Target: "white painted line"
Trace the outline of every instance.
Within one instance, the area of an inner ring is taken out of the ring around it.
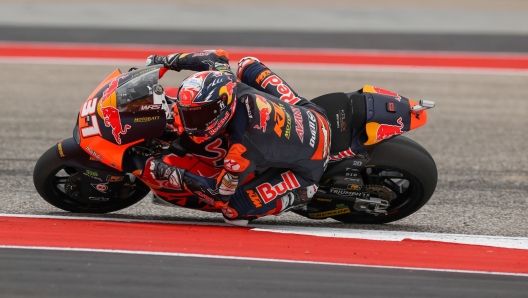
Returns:
[[[39,250],[62,251],[90,252],[107,253],[135,254],[136,255],[151,255],[164,256],[183,257],[206,258],[215,259],[238,260],[243,260],[267,262],[302,264],[327,265],[336,266],[356,267],[367,268],[396,269],[405,270],[413,270],[437,272],[446,272],[472,274],[485,274],[496,275],[517,276],[528,277],[528,274],[518,273],[509,273],[489,271],[456,270],[452,269],[438,269],[414,267],[385,266],[375,265],[365,265],[325,262],[303,261],[279,259],[226,256],[217,255],[199,254],[175,253],[144,251],[115,250],[101,249],[71,248],[42,247],[32,246],[18,246],[0,245],[0,248],[15,249],[30,249]]]
[[[469,68],[445,67],[426,67],[404,66],[385,66],[363,65],[350,65],[295,63],[278,63],[271,62],[265,63],[273,69],[279,69],[321,71],[369,72],[398,73],[409,73],[450,74],[498,75],[511,76],[528,76],[528,70],[520,69]],[[105,58],[47,58],[25,57],[0,57],[0,63],[11,64],[29,64],[52,65],[93,65],[102,66],[123,65],[140,67],[144,66],[145,59],[127,59]],[[232,64],[232,69],[236,69],[236,65]]]
[[[306,235],[323,237],[342,238],[364,239],[369,240],[392,241],[400,241],[407,239],[425,241],[436,241],[441,242],[462,244],[486,246],[528,250],[528,238],[522,237],[508,237],[498,236],[476,235],[454,234],[443,234],[437,233],[415,232],[390,231],[370,230],[346,229],[311,227],[279,226],[260,226],[252,230],[258,231],[291,234]]]

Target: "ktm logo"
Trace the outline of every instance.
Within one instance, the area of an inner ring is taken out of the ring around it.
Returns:
[[[271,71],[269,70],[265,70],[259,74],[255,81],[258,84],[260,84],[263,79],[267,76],[271,74]]]
[[[258,196],[253,190],[247,190],[246,192],[251,201],[256,208],[258,208],[262,207],[262,204],[259,197]]]

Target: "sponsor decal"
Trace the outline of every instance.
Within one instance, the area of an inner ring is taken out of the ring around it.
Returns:
[[[144,117],[134,118],[134,123],[138,123],[147,122],[158,120],[160,119],[160,116],[152,116],[150,117]]]
[[[63,140],[62,140],[58,142],[57,147],[59,155],[61,158],[64,157],[65,157],[65,153],[64,155],[62,144]]]
[[[316,147],[315,146],[315,142],[317,131],[317,127],[316,122],[317,120],[315,116],[312,112],[308,111],[307,112],[309,122],[310,134],[311,134],[310,137],[309,143],[312,148]]]
[[[113,176],[109,175],[106,177],[106,181],[111,182],[119,182],[124,180],[124,176]]]
[[[240,165],[233,159],[224,159],[224,168],[230,171],[232,171],[236,172],[240,169]]]
[[[92,177],[98,177],[99,175],[98,173],[93,171],[87,170],[86,169],[85,174]]]
[[[345,181],[350,181],[350,183],[355,184],[362,185],[362,183],[361,179],[357,178],[344,178]]]
[[[100,161],[101,159],[102,161],[102,157],[97,152],[93,151],[90,147],[86,147],[86,151],[87,151],[95,158]]]
[[[94,201],[109,201],[109,198],[103,197],[89,197],[89,200]]]
[[[251,109],[249,104],[248,97],[247,95],[243,100],[244,104],[245,103],[249,119],[252,119],[253,117]]]
[[[201,159],[205,160],[206,162],[211,164],[215,167],[223,167],[224,158],[227,154],[227,150],[226,150],[221,146],[225,146],[224,142],[228,142],[222,138],[218,138],[213,141],[205,146],[205,150],[204,155],[195,153],[193,155],[197,156]]]
[[[267,70],[262,71],[257,77],[255,80],[256,83],[260,85],[263,79],[272,73],[271,72],[269,69],[265,69]]]
[[[134,74],[134,75],[131,76],[131,78],[135,78],[144,74],[158,69],[157,67],[151,67]],[[124,76],[122,77],[127,77],[125,76]]]
[[[111,80],[108,86],[103,92],[103,94],[101,98],[101,102],[102,102],[108,98],[111,94],[115,92],[119,84],[119,80],[123,79],[127,77],[126,75],[121,75],[123,76],[119,76]],[[136,77],[139,74],[135,74]]]
[[[197,191],[193,193],[198,196],[201,200],[210,205],[214,205],[214,199],[208,196],[204,193],[200,191]]]
[[[259,124],[256,125],[252,128],[258,129],[263,131],[261,132],[266,132],[267,125],[267,121],[270,119],[269,115],[271,114],[272,108],[271,104],[263,97],[257,94],[255,94],[256,98],[255,100],[257,107],[259,111]]]
[[[301,142],[302,143],[303,143],[304,133],[303,119],[302,114],[299,108],[292,106],[291,109],[294,115],[295,125],[296,126],[295,128],[297,135],[298,135]]]
[[[329,144],[330,142],[330,132],[326,124],[327,122],[318,114],[319,121],[321,126],[321,130],[323,134],[323,141],[324,139],[323,146],[323,154],[322,158],[327,158],[326,162],[325,163],[325,168],[328,161],[328,159],[330,148]]]
[[[283,194],[289,191],[300,187],[300,184],[295,176],[290,170],[280,175],[282,176],[283,181],[275,185],[271,185],[270,183],[264,183],[256,187],[257,193],[265,204],[269,203],[278,196]]]
[[[215,127],[208,132],[209,136],[213,136],[219,129],[223,128],[223,125],[230,119],[231,115],[231,111],[226,111],[225,115],[224,116],[221,120],[220,119],[216,125],[215,123]],[[233,106],[234,108],[234,105]]]
[[[149,105],[144,105],[140,106],[140,110],[142,111],[147,110],[158,110],[162,108],[162,105],[160,104],[147,104]]]
[[[280,107],[286,117],[286,127],[284,133],[285,137],[288,139],[290,138],[291,126],[292,124],[291,117],[286,111],[283,105],[284,104],[279,104]]]
[[[96,172],[88,170],[87,170],[82,174],[89,177],[92,179],[94,179],[102,182],[102,179],[97,176],[100,175]]]
[[[262,82],[261,87],[265,88],[269,85],[275,86],[277,91],[281,94],[280,99],[285,102],[290,104],[293,105],[299,102],[300,98],[296,96],[295,95],[288,85],[285,84],[278,76],[274,75],[268,77]]]
[[[92,186],[93,187],[98,191],[102,193],[106,193],[107,189],[108,191],[108,187],[107,183],[100,183],[98,184],[91,184]]]
[[[349,196],[362,197],[365,195],[361,192],[352,191],[341,189],[331,188],[330,191],[330,193],[342,196]]]
[[[120,135],[125,135],[131,126],[127,124],[123,127],[121,121],[119,111],[114,107],[110,106],[106,106],[101,108],[102,113],[104,118],[104,123],[106,127],[111,127],[114,138],[117,144],[121,144],[121,140]]]
[[[401,130],[403,129],[404,125],[402,121],[402,117],[399,117],[397,120],[398,125],[380,124],[375,122],[371,122],[367,123],[366,128],[368,139],[364,144],[367,145],[372,145],[396,135],[399,135],[405,132]]]
[[[274,107],[274,119],[275,123],[274,130],[276,134],[280,137],[282,136],[283,130],[284,125],[285,127],[286,121],[286,117],[287,113],[285,113],[284,108],[272,102],[271,103]],[[290,130],[291,128],[291,119],[289,119],[290,121]],[[289,137],[289,132],[288,134],[288,139]]]
[[[362,189],[362,185],[356,184],[351,184],[347,185],[347,188],[348,190],[359,191]]]
[[[258,195],[252,190],[247,190],[246,192],[251,201],[256,208],[258,208],[262,207],[262,203]]]
[[[203,52],[199,52],[193,53],[193,56],[192,54],[191,58],[193,57],[197,57],[206,56],[211,54],[211,52],[207,51]]]
[[[340,128],[341,131],[345,131],[346,130],[346,126],[345,111],[343,110],[339,110],[338,114],[336,114],[337,122],[337,128]]]
[[[308,213],[308,216],[311,218],[325,218],[337,215],[350,213],[351,212],[349,208],[347,207],[343,208],[327,211],[322,212]]]

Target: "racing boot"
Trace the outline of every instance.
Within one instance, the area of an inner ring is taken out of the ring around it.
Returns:
[[[297,209],[302,208],[308,204],[311,200],[315,193],[317,192],[318,186],[314,184],[307,187],[301,188],[296,189],[288,193],[282,197],[277,201],[277,206],[273,215],[280,215],[284,213],[293,209]]]

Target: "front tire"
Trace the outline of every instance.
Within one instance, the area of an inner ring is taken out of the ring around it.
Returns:
[[[390,197],[390,205],[387,210],[387,214],[375,216],[367,213],[354,213],[339,215],[332,218],[345,223],[380,224],[392,222],[408,216],[417,211],[428,202],[435,190],[437,182],[437,170],[435,162],[429,153],[420,145],[414,141],[405,137],[399,136],[378,145],[372,157],[362,173],[365,186],[373,197],[385,199]]]
[[[56,146],[53,146],[40,157],[35,166],[33,174],[33,179],[36,190],[44,200],[56,207],[63,210],[76,213],[95,213],[100,214],[117,211],[133,205],[141,200],[149,193],[150,189],[144,185],[141,181],[137,180],[135,189],[129,193],[127,197],[119,200],[113,200],[101,202],[97,201],[89,202],[77,199],[66,194],[64,185],[71,176],[77,173],[75,169],[64,164],[64,159],[59,156]]]

